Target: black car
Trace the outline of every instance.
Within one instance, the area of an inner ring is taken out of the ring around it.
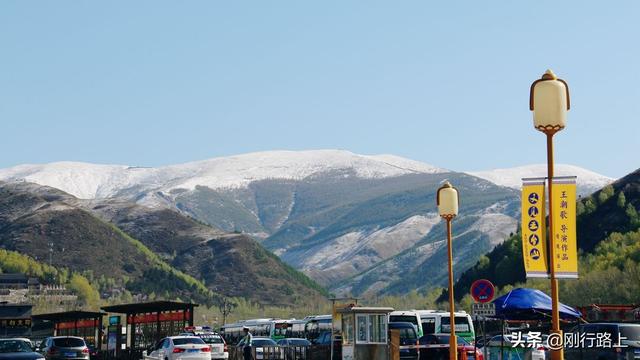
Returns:
[[[640,324],[622,323],[590,323],[588,324],[582,324],[574,328],[567,334],[565,334],[565,346],[568,339],[575,343],[570,346],[566,346],[565,355],[565,359],[570,360],[636,360],[640,359]],[[605,337],[606,343],[602,342]],[[601,339],[599,344],[598,338]]]
[[[0,360],[44,360],[43,355],[33,351],[29,344],[22,340],[16,339],[0,339]]]
[[[399,330],[400,334],[400,359],[410,359],[415,360],[419,358],[419,353],[417,348],[401,348],[407,346],[414,346],[418,345],[418,338],[415,326],[411,323],[407,322],[390,322],[388,326],[389,327],[389,331],[394,330]]]
[[[298,338],[285,338],[277,341],[277,345],[281,347],[281,353],[285,359],[307,359],[308,348],[312,345],[311,342],[306,339]]]
[[[314,351],[310,353],[311,360],[324,360],[330,358],[331,351],[332,337],[330,331],[326,331],[319,334],[315,339],[316,340],[311,342],[315,347]],[[333,336],[333,359],[342,359],[342,338],[339,336]]]

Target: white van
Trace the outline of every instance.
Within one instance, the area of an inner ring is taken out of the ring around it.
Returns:
[[[451,330],[450,321],[450,314],[448,311],[438,310],[418,310],[416,312],[420,319],[421,328],[424,332],[424,334],[450,334]],[[454,311],[455,321],[455,333],[466,340],[471,343],[475,341],[475,332],[473,322],[471,316],[464,311]]]
[[[415,310],[411,310],[409,311],[394,311],[390,313],[388,321],[389,323],[394,322],[407,322],[413,324],[416,328],[416,332],[418,335],[418,339],[424,335],[423,328],[419,313]]]

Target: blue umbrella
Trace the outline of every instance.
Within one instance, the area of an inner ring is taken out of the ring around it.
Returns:
[[[539,290],[526,288],[517,288],[512,290],[508,293],[494,300],[496,313],[495,318],[507,320],[542,320],[551,318],[552,301],[550,296]],[[581,318],[581,314],[573,308],[560,303],[560,307],[559,311],[561,320],[576,320]]]

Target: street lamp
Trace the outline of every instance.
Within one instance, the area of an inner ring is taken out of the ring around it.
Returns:
[[[555,275],[555,252],[553,218],[553,208],[552,187],[554,172],[553,136],[565,127],[567,112],[570,108],[569,90],[566,81],[557,78],[551,70],[547,70],[541,78],[532,83],[530,91],[530,109],[533,113],[534,127],[546,135],[547,141],[548,200],[549,204],[548,220],[549,228],[549,246],[552,310],[552,332],[562,337],[560,327],[558,291],[558,281]],[[563,360],[563,348],[552,351],[552,360]]]
[[[447,229],[448,251],[449,288],[450,331],[449,348],[449,360],[457,360],[457,341],[455,331],[455,321],[454,288],[453,267],[452,244],[452,237],[451,222],[458,213],[459,202],[458,195],[458,191],[447,181],[437,190],[437,205],[439,214],[446,222]]]

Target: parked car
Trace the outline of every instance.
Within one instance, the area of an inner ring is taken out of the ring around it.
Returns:
[[[167,337],[161,340],[144,354],[143,355],[143,359],[164,360],[211,360],[211,349],[209,345],[205,344],[201,338],[194,336],[173,336],[171,337]]]
[[[311,341],[313,345],[319,345],[315,349],[312,354],[312,360],[324,360],[330,358],[331,352],[331,345],[332,341],[331,332],[325,331],[320,334],[315,340],[315,342]],[[341,336],[335,335],[333,341],[333,359],[342,359],[342,340]]]
[[[35,345],[34,344],[30,339],[22,337],[17,337],[15,338],[11,338],[11,340],[20,340],[26,343],[30,348],[35,349]]]
[[[277,341],[277,345],[281,347],[281,357],[285,359],[300,359],[302,360],[307,359],[307,355],[308,347],[312,345],[311,342],[306,339],[300,338],[285,338]]]
[[[55,337],[49,337],[44,340],[39,347],[41,352],[47,360],[66,360],[70,359],[89,360],[90,358],[89,350],[83,338],[68,336],[57,336]]]
[[[30,343],[28,343],[22,339],[0,339],[0,360],[43,360],[44,356],[36,352],[31,348]]]
[[[417,333],[415,326],[411,323],[407,322],[390,322],[388,325],[389,331],[394,330],[399,330],[400,334],[400,346],[415,346],[419,344]],[[419,359],[419,353],[417,348],[407,348],[405,349],[401,348],[399,352],[400,352],[400,359],[410,359],[415,360]]]
[[[568,347],[565,351],[565,359],[570,360],[627,360],[640,359],[640,324],[622,323],[590,323],[579,325],[571,330],[568,334],[573,334],[575,338],[583,337],[586,340],[579,346],[574,346]],[[597,341],[589,340],[589,338],[598,337],[598,334],[606,334],[611,341],[611,344],[601,344],[598,346]]]
[[[87,342],[87,346],[89,350],[90,359],[93,360],[98,358],[98,350],[94,344],[88,343]]]
[[[252,345],[256,360],[282,360],[280,350],[277,344],[273,339],[266,337],[252,337]],[[236,346],[239,352],[241,353],[244,346],[243,338]]]
[[[505,335],[497,335],[491,338],[486,344],[488,356],[488,360],[514,359],[531,360],[541,360],[550,359],[550,353],[548,348],[546,347],[548,335],[544,334],[538,339],[539,343],[534,345],[536,347],[528,347],[533,345],[533,340],[529,338],[527,334],[523,334],[520,339],[516,340],[510,333]],[[517,346],[516,341],[520,341],[525,346]]]
[[[450,335],[442,334],[429,334],[419,338],[419,345],[430,345],[433,347],[420,349],[420,359],[437,360],[444,360],[449,359],[449,345]],[[472,360],[484,360],[484,358],[481,351],[465,340],[461,336],[456,337],[458,347],[457,350],[459,353],[463,351],[467,353],[467,359]]]
[[[488,335],[482,336],[477,335],[475,339],[475,344],[477,348],[481,348],[487,345],[492,337]]]
[[[216,360],[221,359],[228,359],[229,357],[228,347],[224,339],[220,334],[210,331],[201,331],[195,330],[193,331],[185,332],[180,334],[180,336],[195,336],[201,338],[205,344],[209,345],[211,349],[211,358]]]

